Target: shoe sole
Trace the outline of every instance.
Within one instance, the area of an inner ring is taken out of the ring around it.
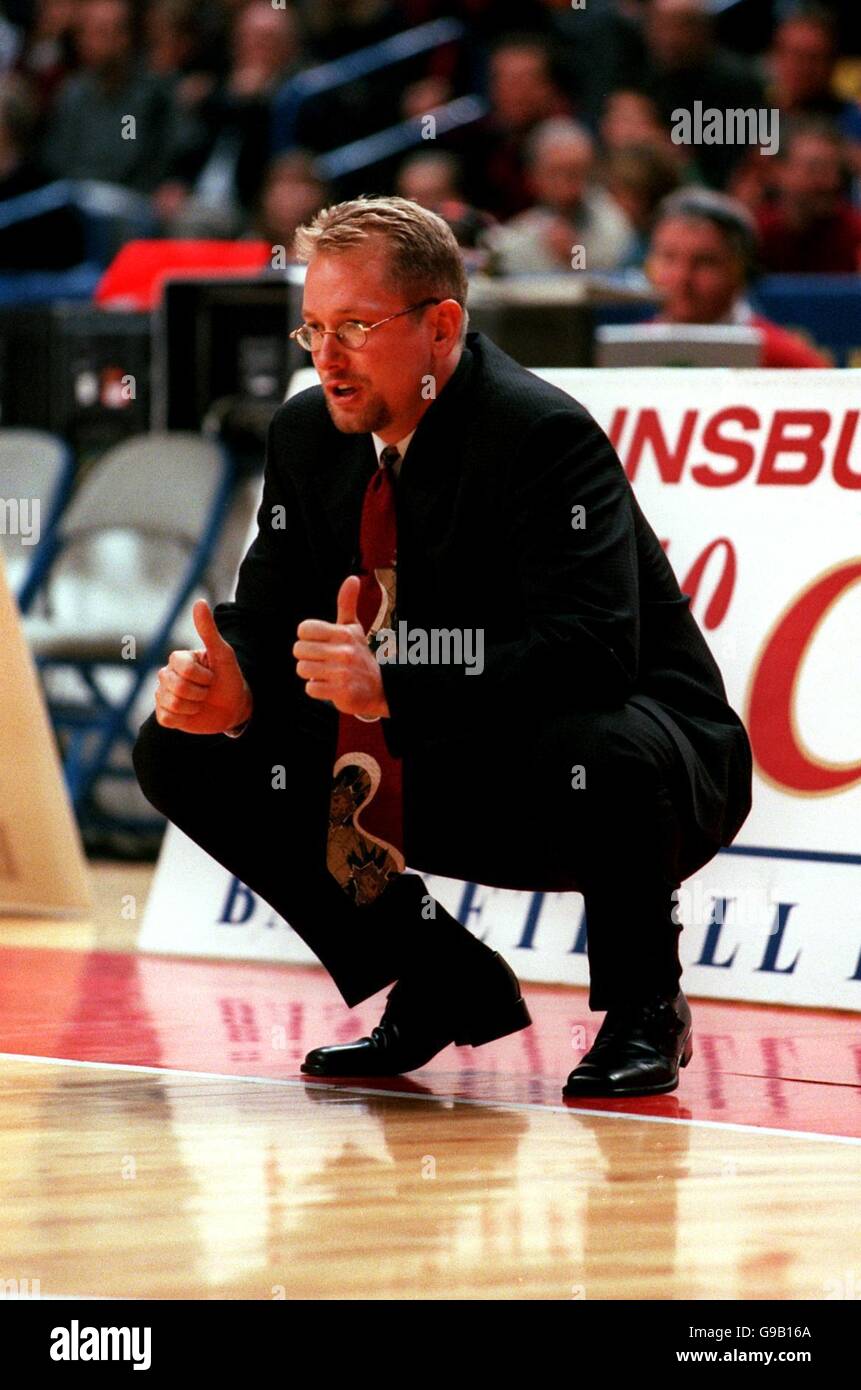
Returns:
[[[566,1085],[562,1090],[563,1097],[568,1099],[613,1098],[622,1098],[664,1094],[676,1090],[679,1083],[678,1073],[671,1081],[657,1086],[620,1088],[589,1091],[577,1089],[569,1091]],[[679,1061],[679,1068],[687,1066],[693,1054],[692,1038],[689,1038]]]

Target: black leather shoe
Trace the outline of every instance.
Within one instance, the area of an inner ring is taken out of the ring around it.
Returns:
[[[568,1098],[604,1096],[634,1096],[665,1093],[677,1089],[679,1066],[686,1066],[692,1055],[692,1021],[690,1008],[683,992],[679,991],[675,997],[656,996],[649,1000],[608,1010],[592,1047],[569,1076],[562,1095]]]
[[[509,964],[494,951],[480,973],[470,978],[469,985],[452,981],[429,993],[426,986],[404,976],[390,991],[380,1024],[371,1030],[371,1035],[350,1043],[319,1047],[308,1053],[300,1069],[304,1074],[320,1076],[373,1076],[396,1075],[419,1068],[452,1042],[476,1047],[529,1026],[532,1021],[520,991],[520,984]]]

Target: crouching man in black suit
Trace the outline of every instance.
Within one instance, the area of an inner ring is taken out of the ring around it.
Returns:
[[[451,1041],[480,1045],[531,1022],[511,967],[429,897],[420,871],[506,888],[582,891],[586,907],[591,1009],[607,1012],[594,1045],[567,1079],[565,1096],[645,1094],[673,1090],[692,1050],[690,1010],[682,990],[674,891],[735,836],[750,810],[752,763],[746,731],[727,701],[721,675],[608,439],[583,406],[517,364],[480,333],[467,332],[467,282],[456,240],[439,216],[394,196],[356,200],[326,208],[297,234],[295,253],[308,264],[300,332],[322,382],[281,405],[271,420],[258,533],[240,568],[235,601],[194,607],[201,649],[174,652],[159,674],[155,713],[141,727],[133,761],[148,800],[287,919],[321,960],[350,1007],[394,981],[380,1025],[355,1043],[318,1047],[302,1067],[311,1075],[387,1075],[417,1069]],[[388,753],[401,760],[405,865],[370,904],[351,901],[327,867],[326,845],[339,712],[380,721]],[[409,630],[481,633],[481,666],[379,661],[354,615],[363,497],[384,446],[396,445],[397,619]]]

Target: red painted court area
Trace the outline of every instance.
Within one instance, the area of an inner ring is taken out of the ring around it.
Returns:
[[[301,1077],[299,1063],[313,1046],[362,1037],[380,1020],[386,991],[349,1011],[322,969],[190,960],[118,953],[4,947],[0,975],[0,1053],[132,1065],[255,1078],[301,1080],[310,1087],[322,1085],[506,1104],[566,1107],[560,1091],[567,1074],[594,1039],[603,1015],[589,1013],[585,990],[525,983],[524,990],[534,1021],[532,1028],[479,1049],[449,1047],[425,1067],[404,1077],[318,1082]],[[577,1109],[861,1138],[861,1031],[856,1014],[692,1000],[695,1051],[676,1092],[655,1098],[579,1101]]]

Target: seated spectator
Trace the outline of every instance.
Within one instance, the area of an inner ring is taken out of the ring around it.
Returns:
[[[460,197],[458,160],[450,152],[443,150],[422,150],[404,160],[399,169],[396,182],[396,191],[399,196],[413,200],[428,209],[435,211],[440,203]]]
[[[32,86],[19,74],[9,73],[0,78],[0,203],[37,190],[50,181],[38,162],[35,152],[35,137],[38,119],[38,105]],[[72,267],[84,260],[84,238],[79,218],[72,207],[61,207],[0,229],[0,268],[5,271],[63,269]]]
[[[15,68],[17,72],[29,79],[43,115],[47,113],[59,88],[75,65],[74,28],[78,0],[37,0],[29,29],[17,58]]]
[[[329,190],[325,181],[314,172],[314,157],[309,151],[293,150],[282,154],[271,161],[266,170],[258,206],[248,236],[266,240],[274,247],[284,247],[288,255],[296,229],[312,218],[315,213],[329,201]]]
[[[565,89],[576,95],[576,116],[592,130],[597,130],[608,92],[634,87],[643,71],[645,57],[644,42],[637,14],[638,5],[607,0],[589,0],[576,7],[568,0],[540,0],[543,16],[542,32],[548,34],[559,56],[558,61],[565,74]]]
[[[601,150],[604,155],[619,151],[626,151],[633,147],[653,149],[674,163],[677,171],[677,181],[703,183],[703,175],[696,162],[695,150],[672,142],[669,129],[662,120],[656,103],[651,97],[636,89],[622,88],[608,94],[602,109],[599,131]]]
[[[776,157],[757,148],[749,149],[744,158],[734,168],[725,189],[729,196],[742,203],[751,214],[758,219],[762,208],[773,202],[777,197],[776,168]]]
[[[451,81],[446,77],[432,75],[423,77],[406,85],[400,92],[399,111],[401,119],[421,119],[436,108],[443,105],[453,99],[454,91]]]
[[[398,195],[412,200],[443,217],[449,224],[460,246],[467,269],[471,271],[484,269],[490,256],[485,240],[487,232],[497,224],[491,215],[470,205],[462,196],[460,170],[457,159],[447,151],[423,150],[405,160],[398,171],[396,189]]]
[[[567,97],[549,45],[539,35],[507,35],[496,43],[490,56],[488,72],[488,98],[491,109],[487,117],[477,124],[447,138],[447,145],[460,156],[464,170],[464,182],[474,202],[502,221],[532,206],[534,193],[527,170],[526,147],[529,136],[543,122],[555,116],[571,116],[571,103]]]
[[[46,168],[55,178],[92,179],[124,186],[142,193],[151,193],[168,177],[183,149],[184,131],[167,82],[154,74],[137,58],[138,44],[132,0],[82,0],[74,36],[82,70],[67,78],[60,89],[41,151]]]
[[[861,110],[857,104],[838,97],[834,90],[834,75],[838,57],[837,25],[834,17],[817,5],[801,5],[777,26],[766,63],[771,78],[766,100],[779,108],[782,117],[819,117],[831,122],[847,140],[861,141]]]
[[[648,56],[640,87],[651,96],[668,126],[676,109],[693,112],[695,102],[717,110],[761,108],[763,104],[762,86],[752,69],[743,60],[720,49],[716,41],[714,19],[707,0],[646,0],[644,32]],[[744,146],[702,143],[692,151],[705,179],[716,188],[724,187],[735,165],[747,153]]]
[[[665,148],[677,153],[680,160],[684,158],[684,148],[672,144],[667,127],[662,120],[656,103],[650,96],[638,90],[623,88],[608,92],[603,106],[599,131],[603,149],[610,151],[628,148],[635,145]]]
[[[173,80],[177,98],[185,109],[194,109],[213,90],[218,77],[223,76],[227,61],[223,12],[215,3],[202,3],[198,0],[151,0],[145,15],[147,63],[152,71]]]
[[[331,61],[382,40],[408,27],[399,13],[400,6],[391,0],[297,0],[298,10],[314,62]]]
[[[659,208],[645,269],[650,280],[663,302],[658,322],[685,324],[747,324],[761,329],[763,342],[762,367],[825,367],[830,365],[826,358],[807,344],[803,339],[754,312],[745,294],[755,269],[758,241],[756,222],[742,205],[726,196],[706,189],[685,189],[670,196]]]
[[[646,254],[656,211],[662,201],[679,187],[680,177],[678,161],[660,145],[632,145],[611,150],[604,163],[604,178],[608,194],[619,207],[633,229],[635,235],[629,250],[624,266],[641,266]]]
[[[844,141],[827,124],[810,122],[794,128],[774,164],[778,195],[775,205],[761,208],[758,219],[761,238],[761,260],[764,268],[773,273],[852,273],[861,269],[861,213],[852,206],[847,197],[848,173]]]
[[[771,81],[767,99],[779,107],[783,119],[799,122],[811,117],[828,122],[847,142],[846,153],[855,178],[854,203],[861,203],[861,104],[837,93],[837,66],[840,56],[840,26],[847,30],[848,10],[836,8],[834,13],[814,4],[801,4],[777,27],[765,61]],[[844,53],[856,53],[854,47],[844,47]]]
[[[555,119],[540,125],[530,138],[527,157],[531,184],[538,204],[488,233],[487,240],[503,273],[570,271],[574,264],[575,248],[583,247],[583,268],[592,271],[612,270],[627,263],[635,242],[634,230],[623,212],[606,191],[593,183],[594,144],[587,130],[569,119]]]
[[[35,157],[34,144],[38,121],[38,109],[33,85],[17,74],[9,73],[0,76],[0,201],[37,189],[49,180]]]
[[[271,139],[272,97],[286,78],[303,66],[302,38],[294,10],[273,8],[268,0],[251,0],[234,14],[230,44],[230,68],[225,78],[197,110],[206,131],[202,157],[191,156],[178,169],[183,186],[181,196],[162,209],[169,234],[182,236],[237,235],[243,230],[259,201]]]
[[[217,12],[214,5],[192,0],[152,0],[146,12],[146,59],[151,70],[164,78],[171,88],[174,101],[187,122],[188,136],[186,150],[176,162],[173,177],[161,185],[154,196],[155,207],[165,227],[178,227],[181,211],[189,196],[191,183],[210,152],[213,140],[202,116],[203,104],[212,96],[226,63],[225,50],[224,15]]]
[[[419,54],[388,68],[382,68],[312,95],[301,104],[291,139],[303,148],[319,153],[331,151],[353,140],[369,137],[410,114],[400,106],[413,82],[425,76],[433,55]],[[336,61],[401,33],[414,23],[403,11],[401,0],[294,0],[307,52],[307,66]],[[437,89],[445,101],[446,84]],[[348,183],[341,185],[346,193]]]

